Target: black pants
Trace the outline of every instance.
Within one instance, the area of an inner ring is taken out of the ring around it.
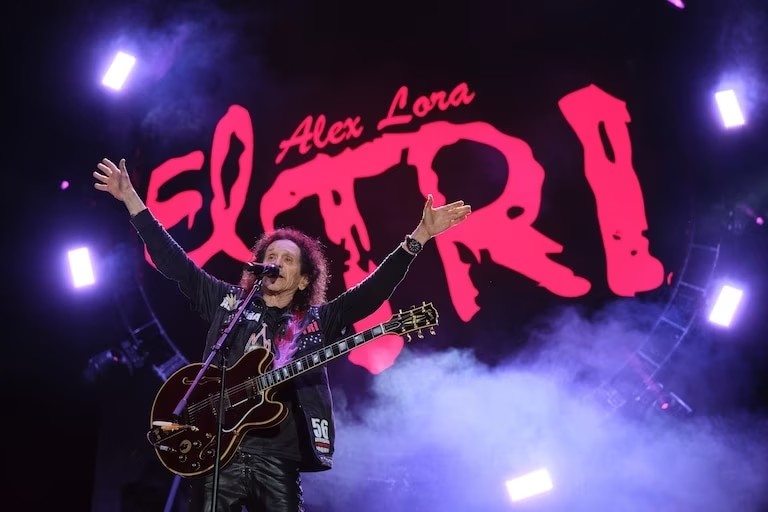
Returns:
[[[249,512],[304,512],[303,497],[298,462],[284,460],[273,457],[244,453],[239,451],[235,456],[220,472],[216,512],[240,512],[244,505]],[[201,491],[203,495],[196,510],[200,512],[212,512],[213,475],[209,475],[204,480]]]

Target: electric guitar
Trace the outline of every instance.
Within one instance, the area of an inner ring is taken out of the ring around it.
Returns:
[[[257,348],[248,352],[226,371],[219,466],[223,467],[231,460],[245,433],[250,430],[273,427],[283,421],[288,413],[288,405],[274,398],[277,387],[298,375],[318,367],[368,342],[385,335],[407,335],[407,342],[412,340],[410,333],[416,331],[419,338],[424,338],[423,329],[434,335],[434,326],[438,326],[438,314],[431,302],[393,315],[388,321],[330,344],[292,361],[279,368],[272,368],[273,354],[264,348]],[[216,461],[216,438],[221,390],[220,369],[213,365],[209,366],[188,398],[186,405],[178,417],[173,413],[200,371],[204,363],[193,363],[180,368],[165,381],[157,393],[151,410],[150,427],[147,437],[162,464],[171,472],[183,477],[204,476],[213,471]]]

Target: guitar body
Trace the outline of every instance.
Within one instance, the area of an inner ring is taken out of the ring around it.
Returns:
[[[438,322],[438,314],[431,302],[393,315],[388,321],[321,347],[308,354],[297,355],[294,359],[279,368],[272,368],[273,355],[265,348],[257,348],[247,353],[234,365],[227,369],[225,377],[224,406],[219,460],[221,468],[232,459],[244,434],[253,429],[273,427],[283,421],[288,415],[288,406],[276,398],[276,393],[285,382],[347,353],[354,349],[379,337],[390,334],[407,335],[407,341],[411,341],[410,333],[416,331],[418,338],[423,338],[422,330],[427,328],[432,335]],[[203,476],[213,471],[216,461],[216,444],[221,390],[220,369],[212,364],[200,378],[196,385],[191,387],[205,364],[195,363],[183,367],[170,376],[158,391],[151,410],[150,427],[147,438],[163,465],[172,472],[183,477]],[[180,416],[173,413],[192,387]]]
[[[172,472],[185,477],[202,476],[213,471],[215,464],[216,442],[221,376],[220,368],[214,365],[209,366],[192,392],[180,417],[174,417],[173,413],[182,397],[187,393],[202,367],[203,363],[194,363],[181,368],[168,378],[157,393],[151,411],[149,439],[163,465]],[[224,407],[220,462],[222,467],[232,459],[244,433],[253,429],[273,427],[283,421],[289,412],[287,406],[274,398],[277,389],[273,387],[259,391],[253,384],[256,377],[271,369],[272,354],[261,347],[248,352],[234,365],[228,368],[225,375]]]

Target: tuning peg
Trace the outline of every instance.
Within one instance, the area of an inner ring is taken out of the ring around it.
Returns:
[[[411,337],[410,333],[406,333],[406,340],[407,342],[411,342],[412,341],[412,337]]]
[[[434,329],[434,327],[430,327],[429,330],[429,331],[431,335],[435,335],[436,333]]]
[[[421,329],[419,329],[417,333],[418,338],[423,339],[424,337],[424,336]]]

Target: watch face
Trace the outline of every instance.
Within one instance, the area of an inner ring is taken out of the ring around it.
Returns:
[[[407,240],[407,246],[410,252],[414,253],[414,254],[419,252],[422,248],[422,244],[416,240],[412,238],[409,237]]]

